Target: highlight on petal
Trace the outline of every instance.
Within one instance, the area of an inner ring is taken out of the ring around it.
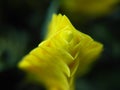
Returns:
[[[22,69],[29,73],[33,74],[37,79],[45,85],[48,90],[74,90],[74,86],[75,78],[84,74],[88,71],[91,65],[99,56],[103,49],[102,50],[103,46],[101,43],[95,41],[89,36],[83,33],[76,30],[70,22],[68,18],[64,15],[63,16],[60,14],[58,15],[54,14],[52,19],[48,27],[48,30],[44,41],[42,42],[34,49],[27,55],[25,56],[18,66]]]
[[[54,34],[59,31],[69,29],[75,29],[72,25],[68,18],[64,15],[62,16],[61,14],[55,15],[57,14],[53,14],[53,17],[48,27],[48,31],[47,34],[45,38],[52,36]]]

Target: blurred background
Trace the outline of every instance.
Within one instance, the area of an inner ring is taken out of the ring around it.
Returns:
[[[90,72],[83,76],[78,78],[76,82],[76,90],[120,90],[120,40],[119,42],[120,36],[120,1],[118,0],[0,0],[0,90],[45,90],[45,89],[44,85],[36,85],[38,84],[28,82],[24,80],[25,76],[24,72],[17,68],[17,64],[22,58],[25,55],[31,50],[36,47],[43,40],[47,25],[53,13],[60,13],[64,14],[69,18],[71,22],[76,28],[77,29],[89,35],[97,41],[98,41],[104,44],[104,50],[101,56],[94,65]]]

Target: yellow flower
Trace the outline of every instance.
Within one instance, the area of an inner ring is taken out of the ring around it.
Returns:
[[[75,14],[83,14],[85,16],[95,17],[99,16],[104,15],[114,10],[116,4],[120,2],[120,0],[59,0],[61,1],[61,5],[62,9],[65,9],[62,11],[67,11],[65,12],[70,13],[74,15]]]
[[[97,57],[98,57],[102,50],[103,45],[95,41],[89,36],[83,33],[78,31],[73,27],[68,18],[64,15],[58,14],[60,15],[53,15],[52,21],[50,23],[48,28],[48,32],[46,35],[45,40],[41,43],[27,55],[23,58],[23,59],[19,64],[19,68],[20,68],[27,71],[27,72],[32,74],[36,77],[38,81],[42,82],[46,87],[49,90],[74,90],[74,83],[76,76],[80,76],[84,74],[84,73],[88,71],[89,65],[91,65],[92,61],[93,63]]]

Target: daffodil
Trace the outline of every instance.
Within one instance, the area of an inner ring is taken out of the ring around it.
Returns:
[[[97,59],[100,54],[102,50],[103,46],[101,43],[95,41],[89,36],[75,29],[71,23],[70,22],[68,18],[64,15],[59,14],[59,15],[54,14],[50,23],[48,27],[48,32],[47,30],[46,36],[43,42],[42,42],[34,49],[27,55],[23,58],[23,59],[19,64],[19,68],[23,69],[24,70],[30,74],[34,75],[38,82],[39,81],[45,85],[48,90],[75,90],[74,86],[75,78],[78,76],[80,76],[87,72],[91,64],[92,63]]]

